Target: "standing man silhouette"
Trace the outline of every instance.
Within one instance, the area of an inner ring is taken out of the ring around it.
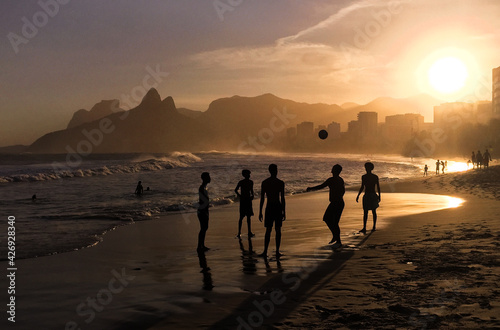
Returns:
[[[378,208],[381,197],[380,189],[379,180],[378,176],[372,173],[374,168],[374,164],[368,161],[365,165],[366,174],[362,176],[362,184],[356,198],[356,202],[358,202],[360,194],[365,190],[365,193],[362,201],[364,213],[363,218],[363,229],[358,232],[362,233],[366,233],[366,227],[368,215],[368,211],[372,209],[373,221],[373,226],[372,231],[376,231],[376,225],[377,217],[376,208]],[[377,187],[378,195],[375,190],[375,187]]]
[[[248,237],[250,238],[255,236],[251,231],[251,218],[254,214],[253,209],[252,202],[254,198],[253,182],[250,178],[251,171],[247,169],[242,170],[242,175],[244,179],[239,181],[234,191],[240,199],[240,215],[238,225],[238,233],[236,237],[239,238],[241,237],[241,233],[242,221],[244,217],[247,217]],[[238,191],[241,190],[241,193]]]
[[[203,172],[201,175],[202,183],[199,188],[199,204],[197,214],[200,224],[200,231],[198,237],[198,242],[197,251],[200,252],[209,250],[209,248],[205,246],[205,241],[206,231],[208,230],[209,218],[209,199],[208,192],[206,188],[207,184],[211,182],[210,176],[208,172]]]
[[[339,223],[345,204],[343,198],[345,191],[345,184],[342,178],[339,176],[342,170],[341,165],[337,164],[332,167],[331,173],[333,175],[323,183],[317,186],[307,188],[306,190],[309,191],[319,190],[328,186],[330,190],[329,195],[329,199],[330,203],[325,212],[322,220],[326,223],[332,234],[332,238],[329,244],[336,243],[331,246],[335,249],[342,247]]]
[[[259,216],[259,221],[263,221],[263,216],[262,211],[265,199],[267,196],[267,201],[265,213],[265,222],[264,222],[266,229],[264,247],[264,251],[260,256],[267,258],[268,247],[270,242],[270,238],[273,225],[275,226],[276,252],[276,257],[279,258],[282,254],[279,252],[281,240],[281,232],[282,222],[286,220],[285,203],[285,185],[283,181],[277,178],[278,169],[276,164],[270,164],[269,167],[270,177],[263,181],[261,187],[261,194]]]

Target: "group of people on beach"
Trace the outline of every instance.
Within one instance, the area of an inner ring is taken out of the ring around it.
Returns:
[[[276,164],[270,164],[268,169],[271,176],[262,182],[261,187],[259,210],[259,221],[263,221],[266,229],[264,243],[264,251],[259,256],[267,258],[269,244],[273,227],[275,228],[276,257],[280,258],[281,230],[282,225],[286,218],[285,183],[277,177],[278,173],[278,168]],[[345,205],[343,197],[345,193],[345,182],[340,176],[342,165],[336,164],[331,169],[332,176],[320,185],[307,187],[306,191],[314,191],[329,187],[329,204],[324,214],[323,219],[332,233],[332,238],[329,243],[334,250],[342,247],[339,223]],[[361,187],[356,198],[357,203],[363,190],[365,192],[362,202],[364,211],[363,220],[363,227],[359,232],[365,234],[368,215],[371,209],[373,217],[373,226],[372,231],[376,231],[377,211],[381,198],[379,180],[378,176],[372,173],[375,165],[368,161],[365,165],[366,173],[362,177]],[[251,232],[251,218],[254,214],[252,203],[254,196],[253,182],[250,178],[251,172],[247,168],[241,172],[244,179],[238,182],[235,191],[240,200],[238,231],[237,238],[241,237],[242,220],[247,217],[248,234],[249,238],[256,236]],[[210,249],[204,245],[209,222],[209,199],[207,186],[211,181],[210,174],[204,171],[201,175],[202,183],[199,188],[199,205],[197,213],[200,224],[197,251],[204,252]],[[263,214],[263,206],[267,197],[267,204]]]
[[[482,167],[487,168],[489,167],[489,162],[493,160],[487,148],[483,154],[482,155],[479,149],[476,154],[472,150],[471,159],[467,161],[467,166],[469,169],[470,164],[472,164],[472,168],[478,168],[478,169]]]

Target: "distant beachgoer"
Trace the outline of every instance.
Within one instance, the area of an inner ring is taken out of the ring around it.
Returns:
[[[475,151],[472,151],[471,160],[473,169],[475,168],[476,164],[476,156],[474,152]]]
[[[201,175],[202,183],[199,188],[199,204],[197,214],[200,224],[200,231],[198,237],[198,242],[197,251],[207,251],[210,249],[205,246],[205,238],[209,223],[209,199],[208,192],[206,188],[207,184],[211,182],[210,176],[208,172],[203,172]]]
[[[146,189],[146,191],[150,191],[150,187],[148,186]]]
[[[470,167],[471,162],[470,158],[467,162],[467,169],[471,168]]]
[[[441,166],[442,174],[444,174],[445,170],[445,162],[443,161],[441,161]]]
[[[325,212],[322,220],[326,223],[332,234],[332,239],[328,244],[336,243],[331,246],[334,248],[338,248],[342,247],[339,223],[345,204],[343,198],[345,191],[345,184],[342,178],[339,176],[342,170],[341,165],[337,164],[333,166],[331,171],[332,177],[328,178],[325,182],[317,186],[307,188],[307,191],[319,190],[328,186],[330,190],[329,195],[329,199],[330,203]]]
[[[481,167],[483,164],[483,157],[479,149],[476,154],[476,155],[477,168],[481,168]]]
[[[36,201],[37,197],[35,193],[33,196],[32,194],[32,201]]]
[[[240,199],[240,209],[239,207],[240,215],[238,225],[238,232],[237,237],[240,238],[241,234],[242,221],[244,217],[247,217],[248,235],[250,238],[255,236],[251,231],[251,218],[254,214],[253,209],[252,202],[254,198],[253,182],[250,178],[251,170],[245,169],[241,172],[244,179],[239,181],[235,189],[235,192]],[[241,189],[241,193],[237,191]]]
[[[438,159],[436,162],[436,173],[438,176],[440,167],[440,162]]]
[[[270,237],[273,226],[275,226],[276,244],[276,257],[278,258],[282,255],[279,251],[281,240],[281,232],[282,222],[286,220],[285,197],[285,185],[283,181],[277,178],[278,169],[276,164],[271,164],[269,167],[270,177],[263,181],[261,187],[261,194],[259,216],[259,221],[263,221],[263,215],[262,211],[265,199],[267,196],[267,201],[265,213],[265,222],[264,222],[266,229],[264,245],[264,251],[260,256],[267,258],[268,247],[270,242]]]
[[[492,161],[491,155],[490,154],[488,150],[486,148],[486,150],[483,155],[483,159],[484,167],[487,168],[489,167],[489,162]]]
[[[428,168],[427,164],[425,164],[424,169],[424,176],[427,176],[428,174]]]
[[[143,193],[143,187],[141,181],[139,181],[135,191],[136,196],[137,195],[142,195]]]
[[[358,202],[360,194],[365,190],[365,193],[363,197],[363,208],[364,212],[363,219],[363,229],[359,231],[362,233],[366,233],[366,227],[368,215],[368,211],[371,210],[373,217],[373,226],[372,231],[376,231],[376,227],[377,215],[376,210],[379,206],[379,202],[381,201],[381,194],[380,189],[379,180],[378,176],[372,173],[374,168],[374,164],[368,161],[365,165],[366,174],[362,176],[362,183],[360,189],[356,198],[356,202]],[[378,195],[375,190],[375,187],[377,187]]]

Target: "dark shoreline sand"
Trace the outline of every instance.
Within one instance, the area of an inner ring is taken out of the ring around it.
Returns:
[[[158,220],[126,226],[106,234],[103,242],[95,247],[58,255],[17,261],[17,329],[72,327],[74,321],[82,329],[134,329],[211,328],[216,329],[259,326],[266,328],[465,328],[500,328],[499,269],[499,197],[498,193],[500,166],[486,170],[447,174],[438,177],[420,178],[388,184],[383,187],[382,204],[385,192],[443,194],[462,198],[467,201],[460,207],[393,218],[386,223],[381,219],[381,230],[369,235],[356,235],[344,229],[346,249],[334,253],[323,243],[330,238],[327,230],[292,225],[293,216],[308,219],[322,214],[325,203],[325,194],[306,194],[289,198],[289,226],[284,234],[283,248],[286,255],[280,263],[271,258],[268,265],[248,252],[249,242],[244,238],[240,247],[237,240],[227,236],[228,229],[217,218],[234,218],[235,205],[214,209],[207,239],[214,249],[206,254],[206,261],[212,271],[200,273],[199,259],[192,246],[198,227],[195,215],[171,215]],[[254,251],[261,252],[263,228],[255,218],[253,223],[258,235],[253,241]],[[293,231],[302,233],[291,244],[286,235],[292,236]],[[306,210],[313,206],[316,211],[312,213]]]

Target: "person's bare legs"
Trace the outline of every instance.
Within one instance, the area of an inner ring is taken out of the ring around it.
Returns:
[[[373,226],[372,231],[375,231],[376,230],[376,226],[377,216],[376,209],[374,209],[373,211],[372,209],[373,221]],[[366,221],[365,224],[366,226]]]
[[[242,221],[244,217],[245,216],[241,216],[241,214],[239,219],[238,226],[238,233],[236,237],[240,238],[241,234]]]
[[[363,221],[363,229],[358,232],[362,233],[366,233],[366,227],[368,214],[368,210],[364,210]]]
[[[270,238],[272,229],[272,227],[266,227],[266,230],[264,244],[264,250],[262,254],[259,255],[265,258],[267,258],[267,254],[268,248],[270,242]]]
[[[253,237],[256,236],[252,233],[251,228],[251,217],[249,216],[247,216],[247,221],[248,231],[248,235],[249,237]]]
[[[332,238],[330,242],[327,244],[331,244],[335,242],[336,240],[335,235],[335,231],[333,225],[330,221],[325,221],[332,234]]]
[[[275,232],[276,238],[275,236],[276,244],[276,256],[278,257],[282,255],[279,251],[280,247],[281,239],[281,227],[275,227]]]

